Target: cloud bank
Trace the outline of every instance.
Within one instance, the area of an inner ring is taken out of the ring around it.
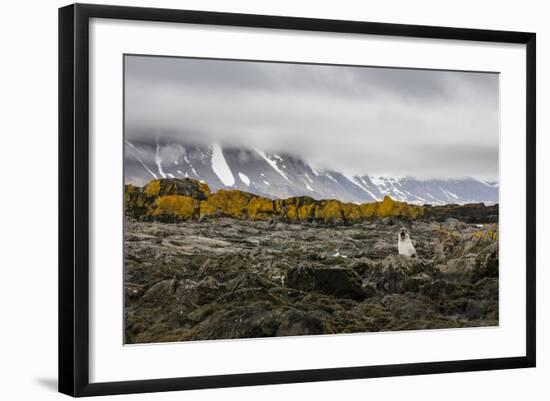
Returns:
[[[494,73],[463,72],[237,61],[159,57],[125,56],[125,138],[131,142],[173,144],[193,142],[231,146],[242,146],[297,155],[317,167],[339,170],[351,174],[409,175],[423,177],[457,177],[470,176],[493,180],[498,180],[499,122],[499,75]]]

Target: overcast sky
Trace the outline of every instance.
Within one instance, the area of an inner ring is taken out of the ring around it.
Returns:
[[[316,65],[155,57],[127,56],[125,60],[125,86],[126,140],[155,144],[158,139],[162,143],[194,142],[209,143],[215,141],[228,146],[246,146],[251,148],[295,154],[318,168],[328,168],[352,174],[408,175],[424,177],[456,177],[471,176],[493,180],[498,180],[499,119],[499,74]]]

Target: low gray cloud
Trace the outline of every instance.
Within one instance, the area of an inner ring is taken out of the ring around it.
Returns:
[[[250,147],[294,154],[320,168],[329,168],[349,173],[407,175],[430,177],[452,177],[473,176],[486,179],[498,179],[499,118],[499,87],[498,74],[347,66],[335,66],[158,57],[126,56],[125,61],[125,132],[127,140],[152,144],[156,143],[219,142],[226,145]]]

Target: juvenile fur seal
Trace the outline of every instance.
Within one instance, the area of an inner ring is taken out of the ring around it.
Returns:
[[[410,236],[407,230],[403,226],[398,234],[398,251],[399,255],[402,255],[408,257],[416,257],[416,251],[411,241]]]

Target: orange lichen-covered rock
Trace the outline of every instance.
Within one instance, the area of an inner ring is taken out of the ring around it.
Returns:
[[[252,219],[257,220],[266,219],[272,217],[276,214],[276,209],[273,201],[269,199],[265,198],[257,197],[253,197],[250,201],[247,206],[248,213],[248,217]]]
[[[274,218],[280,218],[298,221],[318,221],[331,223],[348,222],[389,217],[416,219],[425,217],[426,207],[396,201],[387,196],[382,201],[363,204],[345,203],[334,199],[324,200],[317,200],[307,196],[303,196],[273,200],[238,190],[220,190],[212,194],[208,186],[202,182],[186,178],[184,179],[158,179],[150,181],[143,189],[132,185],[125,185],[125,194],[126,216],[142,219],[155,218],[170,221],[170,215],[176,220],[204,217],[214,217],[249,218],[255,220]]]
[[[360,212],[362,217],[365,218],[371,218],[376,216],[376,214],[379,202],[372,202],[370,203],[366,203],[359,205]]]
[[[151,216],[163,216],[169,220],[169,217],[173,217],[177,220],[184,220],[198,217],[199,213],[199,201],[190,197],[181,195],[166,195],[158,197],[154,205],[151,209]]]
[[[282,217],[292,220],[312,220],[315,216],[315,210],[317,202],[313,198],[307,196],[303,196],[299,197],[294,197],[278,201],[281,208],[281,212],[280,213]]]
[[[413,205],[402,202],[395,201],[388,196],[385,196],[383,201],[364,204],[360,205],[359,207],[361,215],[366,218],[402,217],[404,218],[415,219],[423,216],[424,208],[421,206]]]
[[[357,221],[363,218],[361,211],[360,206],[356,204],[350,203],[342,203],[341,206],[343,217],[346,221]]]
[[[125,185],[125,192],[124,196],[125,200],[125,215],[130,217],[137,218],[146,214],[149,206],[152,201],[144,194],[141,188],[131,185]]]
[[[377,217],[387,217],[392,216],[396,213],[396,209],[397,203],[391,197],[387,196],[385,196],[382,202],[378,204],[377,213],[376,212]]]
[[[160,193],[160,185],[161,181],[159,180],[153,180],[144,186],[143,191],[147,196],[151,197],[155,197],[159,195]]]
[[[182,179],[167,179],[153,180],[144,187],[143,192],[150,197],[155,197],[169,195],[184,195],[199,200],[206,200],[210,195],[210,190],[207,184],[187,178]]]
[[[220,190],[213,194],[206,200],[200,203],[200,216],[222,216],[236,218],[248,217],[248,203],[257,196],[238,190]]]
[[[146,198],[140,188],[132,185],[125,185],[125,200],[126,204],[131,203],[133,207],[141,208],[146,206]]]
[[[303,220],[311,220],[315,218],[316,205],[315,203],[311,203],[309,204],[305,204],[297,208],[298,219]]]
[[[344,216],[342,211],[341,202],[334,200],[324,200],[326,201],[321,201],[319,206],[316,210],[315,217],[320,220],[327,222],[340,222],[344,220]]]
[[[499,235],[498,226],[494,225],[486,229],[477,231],[478,232],[474,233],[474,237],[479,240],[485,240],[498,241],[499,239]]]

